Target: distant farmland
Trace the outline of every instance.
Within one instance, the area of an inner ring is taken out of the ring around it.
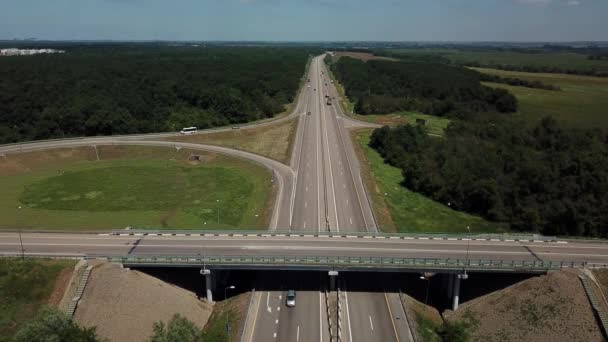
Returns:
[[[516,96],[519,102],[519,114],[523,117],[535,121],[545,116],[551,115],[562,123],[572,127],[587,128],[608,128],[608,115],[605,114],[608,107],[608,78],[603,78],[586,76],[542,73],[535,73],[517,72],[489,69],[475,68],[480,72],[507,77],[533,81],[540,81],[547,84],[559,86],[562,91],[553,91],[512,86],[503,84],[487,83],[487,85],[506,89]]]

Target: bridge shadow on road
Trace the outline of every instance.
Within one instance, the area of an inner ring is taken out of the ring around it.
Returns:
[[[336,283],[341,289],[351,292],[390,292],[397,293],[402,292],[421,302],[425,302],[427,287],[429,292],[428,299],[429,304],[441,310],[447,308],[449,303],[446,293],[447,283],[447,274],[424,274],[425,278],[421,280],[422,273],[361,272],[340,272]],[[225,293],[229,297],[250,291],[254,288],[258,291],[284,291],[290,289],[301,291],[323,291],[328,289],[330,282],[328,273],[319,271],[253,270],[212,270],[215,298],[223,299],[225,289],[234,286]],[[502,289],[535,276],[530,274],[496,273],[469,273],[469,278],[461,283],[461,303],[463,303]],[[199,268],[144,267],[137,270],[162,280],[166,282],[193,292],[202,298],[205,294],[205,282]]]

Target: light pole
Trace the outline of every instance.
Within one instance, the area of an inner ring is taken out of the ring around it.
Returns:
[[[224,289],[224,300],[228,299],[227,298],[227,290],[230,289],[232,289],[230,290],[237,288],[233,285],[229,286]]]
[[[425,301],[425,305],[428,306],[428,299],[430,283],[430,278],[428,278],[423,275],[419,277],[421,278],[419,279],[424,280],[427,282],[426,290]]]
[[[466,264],[470,263],[469,262],[469,251],[470,247],[471,233],[470,228],[468,225],[466,228],[468,233],[467,248],[466,260]]]
[[[220,219],[220,200],[218,200],[220,199],[216,200],[217,204],[217,223],[219,227]]]
[[[20,219],[21,205],[19,205],[17,209],[17,223],[20,243],[22,260],[24,260],[24,248],[22,238],[22,233],[21,228],[19,224]]]

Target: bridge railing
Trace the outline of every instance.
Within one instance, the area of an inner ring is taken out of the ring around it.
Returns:
[[[429,239],[446,240],[450,239],[461,240],[466,240],[507,241],[527,241],[554,242],[558,240],[556,236],[546,236],[535,234],[518,234],[464,233],[385,233],[363,232],[329,232],[325,231],[317,232],[302,232],[286,230],[277,230],[271,231],[263,230],[233,230],[229,231],[215,230],[164,230],[130,229],[123,229],[119,230],[112,230],[110,234],[117,235],[169,236],[215,236],[219,237],[224,236],[240,236],[249,237],[253,236],[264,237],[289,237],[293,236],[306,237],[341,237],[364,238],[383,238],[406,239]]]
[[[111,262],[117,262],[130,265],[147,265],[202,266],[270,266],[316,267],[333,268],[360,268],[393,269],[397,268],[406,269],[468,270],[472,271],[495,270],[546,271],[577,267],[600,268],[608,268],[608,264],[567,261],[508,260],[469,259],[415,258],[372,257],[307,256],[153,256],[123,256],[83,255],[67,254],[62,256],[56,254],[48,255],[40,254],[32,255],[17,253],[1,253],[0,258],[18,258],[73,259],[105,259]]]
[[[279,266],[314,266],[344,268],[354,267],[383,268],[442,269],[467,270],[520,270],[539,271],[556,270],[564,268],[581,267],[607,267],[608,265],[600,264],[590,264],[585,262],[522,260],[501,260],[467,259],[414,258],[372,257],[342,257],[290,256],[199,256],[195,257],[189,256],[130,256],[126,257],[109,257],[110,261],[134,265],[200,265],[219,266],[224,265]]]

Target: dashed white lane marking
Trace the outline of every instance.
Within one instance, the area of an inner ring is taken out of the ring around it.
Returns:
[[[349,218],[350,225],[352,226],[353,224],[352,218]]]
[[[281,308],[279,307],[277,307],[277,311],[280,311]]]
[[[306,186],[305,189],[306,192],[308,192],[308,186]]]
[[[279,321],[277,318],[275,321],[275,324],[278,324],[279,322]]]
[[[367,316],[369,317],[369,321],[372,332],[374,329],[371,316]]]
[[[273,339],[274,337],[276,340],[277,335],[276,331],[273,335]]]
[[[305,200],[305,204],[304,202],[305,205],[305,208],[307,208],[307,202]]]
[[[304,220],[303,225],[304,230],[306,227],[306,223]]]
[[[299,325],[297,328],[296,340],[297,342],[299,341],[300,327]]]

